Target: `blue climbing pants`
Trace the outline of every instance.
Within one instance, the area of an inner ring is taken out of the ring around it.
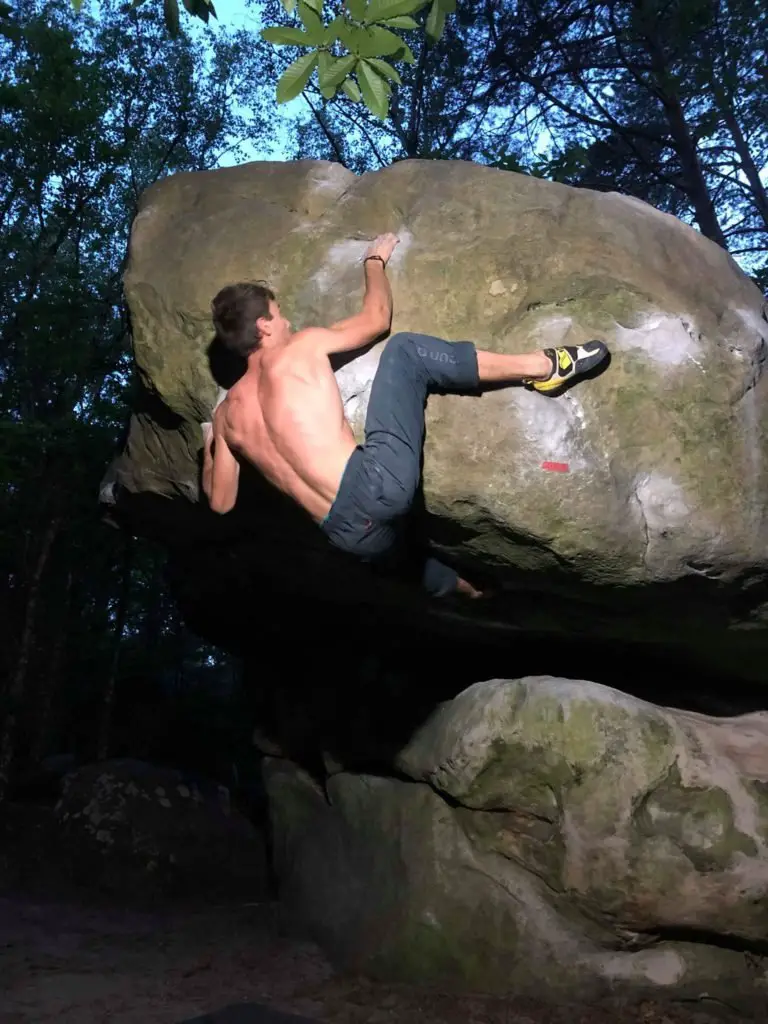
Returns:
[[[429,393],[477,393],[479,382],[476,348],[472,342],[449,342],[422,334],[400,333],[390,339],[383,350],[371,390],[365,426],[365,442],[350,455],[335,501],[321,527],[331,544],[369,564],[386,575],[412,574],[414,556],[419,562],[417,570],[424,588],[433,596],[444,596],[456,590],[457,574],[431,557],[425,544],[416,549],[406,541],[408,518],[420,481],[422,452],[425,429],[425,406]]]

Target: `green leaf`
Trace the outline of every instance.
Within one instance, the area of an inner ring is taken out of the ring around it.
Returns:
[[[342,90],[348,98],[354,102],[361,102],[361,92],[356,82],[351,79],[346,79],[341,85]]]
[[[210,12],[207,0],[183,0],[184,7],[190,15],[198,17],[207,24],[209,19]]]
[[[406,63],[411,64],[415,63],[415,57],[409,46],[404,42],[402,42],[401,48],[398,52],[394,54],[394,59],[401,60]]]
[[[339,40],[351,53],[358,53],[359,44],[365,37],[365,29],[353,25],[347,20],[342,18],[336,28],[336,33]]]
[[[288,14],[291,14],[295,8],[296,4],[296,0],[280,0],[281,4]]]
[[[322,53],[319,67],[319,80],[321,88],[328,87],[338,87],[354,69],[358,59],[352,54],[336,59],[331,58],[329,54]],[[323,61],[323,57],[329,58],[327,63]]]
[[[363,100],[370,111],[377,117],[383,120],[387,118],[389,101],[389,85],[378,75],[376,71],[365,63],[361,62],[358,68],[357,73]]]
[[[401,37],[380,26],[356,26],[346,21],[339,29],[338,36],[340,40],[350,52],[362,57],[376,57],[390,55],[407,48]]]
[[[432,5],[427,20],[425,29],[428,37],[435,41],[439,40],[444,30],[446,16],[440,5],[439,0],[433,0]]]
[[[403,49],[404,45],[403,40],[394,33],[380,26],[373,26],[360,30],[362,35],[358,45],[358,54],[363,57],[376,57],[394,54]]]
[[[426,6],[431,0],[370,0],[365,19],[368,23],[384,21],[397,16],[410,15]]]
[[[177,0],[163,0],[163,7],[165,23],[168,30],[172,37],[177,37],[180,32],[180,14]]]
[[[79,14],[82,8],[82,4],[83,0],[72,0],[72,6],[76,14]],[[3,16],[8,16],[8,14],[12,12],[12,8],[8,8],[8,12],[3,11]]]
[[[366,0],[345,0],[345,6],[352,18],[357,21],[361,21],[364,19],[366,12]]]
[[[386,19],[383,23],[386,26],[390,28],[409,29],[417,29],[419,26],[418,22],[413,18],[409,16],[397,16],[395,17]]]
[[[333,99],[337,90],[337,85],[334,83],[328,83],[327,78],[329,72],[335,60],[327,50],[320,50],[318,56],[318,78],[321,95],[327,100]]]
[[[391,95],[392,88],[390,84],[390,81],[378,72],[373,65],[374,63],[374,59],[365,59],[360,63],[360,68],[364,65],[368,67],[377,77],[380,80],[381,86],[384,90],[387,96]],[[361,70],[358,67],[358,77]]]
[[[385,61],[377,58],[369,58],[364,62],[373,67],[381,76],[385,77],[398,84],[402,84],[402,80],[400,75],[397,70]]]
[[[306,86],[319,58],[317,51],[302,55],[287,68],[277,83],[277,100],[278,104],[286,103],[300,95]]]
[[[318,13],[304,0],[299,0],[298,9],[300,19],[305,29],[311,45],[323,45],[325,38],[325,27]]]
[[[326,26],[325,45],[330,46],[339,38],[339,30],[345,23],[345,19],[340,15],[336,17]]]
[[[322,15],[323,0],[302,0],[310,7],[320,16]]]
[[[457,5],[457,0],[439,0],[439,4],[441,8],[445,14],[451,14],[455,13]]]
[[[287,26],[277,26],[268,28],[261,30],[261,37],[266,41],[278,45],[312,45],[312,42],[308,34],[301,29]]]

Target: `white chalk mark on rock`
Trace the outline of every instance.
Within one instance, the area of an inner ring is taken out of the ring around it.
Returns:
[[[666,530],[686,524],[692,511],[685,499],[683,490],[677,482],[656,472],[640,475],[636,481],[634,490],[642,509],[649,531],[661,534]]]
[[[408,229],[403,226],[396,233],[399,239],[399,243],[394,250],[388,265],[389,270],[395,270],[399,269],[403,262],[407,253],[412,245],[414,240],[414,236]]]
[[[510,281],[509,283],[505,283],[502,279],[494,279],[489,286],[488,293],[492,296],[497,297],[505,295],[511,292],[513,293],[518,290],[519,284],[515,281]]]
[[[362,261],[373,240],[364,238],[348,238],[333,244],[330,248],[322,265],[312,276],[311,281],[323,292],[327,292],[340,284],[342,278],[351,273],[359,274],[359,282],[362,286],[363,278]],[[389,261],[388,268],[390,272],[398,270],[413,242],[413,235],[408,229],[402,228],[397,233],[400,240]]]
[[[636,349],[645,352],[656,363],[666,366],[678,366],[690,359],[696,361],[696,357],[702,355],[702,348],[695,328],[689,320],[684,321],[679,318],[660,313],[647,315],[633,329],[616,324],[612,345],[619,349]]]
[[[511,402],[515,407],[524,433],[537,458],[537,466],[542,461],[567,462],[571,470],[583,468],[588,464],[584,454],[582,437],[585,423],[584,410],[578,398],[569,394],[567,402],[562,398],[556,401],[524,389],[514,389],[509,392]]]
[[[768,343],[768,321],[765,314],[761,315],[754,309],[736,309],[731,307],[732,312],[742,323],[749,333],[755,333],[763,341]]]
[[[357,271],[362,281],[362,261],[369,243],[361,239],[346,239],[331,246],[322,265],[312,276],[311,280],[321,292],[326,292],[338,285],[343,274],[351,270]]]
[[[667,538],[670,533],[688,526],[692,511],[685,499],[684,492],[677,482],[656,472],[637,476],[631,492],[635,511],[639,518],[645,534],[645,548],[643,560],[647,567],[655,544]]]
[[[332,191],[342,193],[355,179],[355,175],[346,169],[339,163],[333,162],[320,167],[309,175],[308,180],[310,187],[318,191]]]
[[[532,336],[541,343],[542,347],[555,346],[561,345],[572,326],[573,321],[571,317],[565,316],[554,316],[543,318],[538,321],[533,329]]]
[[[363,428],[372,384],[378,365],[382,345],[377,345],[363,355],[352,360],[336,372],[336,378],[342,397],[346,416],[353,428]]]

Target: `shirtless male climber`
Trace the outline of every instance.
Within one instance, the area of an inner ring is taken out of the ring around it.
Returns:
[[[310,327],[293,333],[271,290],[263,283],[239,283],[222,288],[211,303],[218,339],[229,351],[247,359],[247,370],[214,412],[212,425],[204,424],[203,488],[214,511],[224,514],[232,509],[237,497],[240,457],[253,464],[270,483],[298,503],[318,525],[332,545],[375,567],[396,564],[407,517],[420,481],[426,402],[429,392],[477,393],[483,385],[517,382],[544,393],[554,394],[600,364],[608,354],[601,341],[522,354],[502,354],[478,349],[471,341],[450,342],[421,334],[397,333],[385,345],[372,385],[365,426],[365,443],[359,446],[345,417],[342,398],[328,356],[365,347],[390,331],[393,298],[385,269],[399,239],[393,234],[383,234],[370,245],[363,259],[365,293],[361,312],[330,327]],[[438,598],[456,592],[475,598],[480,592],[425,552],[419,570],[422,586]]]

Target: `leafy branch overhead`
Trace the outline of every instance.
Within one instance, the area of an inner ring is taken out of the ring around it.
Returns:
[[[382,119],[387,118],[393,83],[401,84],[400,74],[386,58],[413,64],[414,57],[410,47],[395,30],[412,30],[420,27],[413,15],[430,5],[425,27],[426,35],[435,42],[443,33],[446,16],[455,10],[457,0],[344,0],[342,11],[325,21],[323,17],[323,0],[281,0],[287,13],[297,15],[302,26],[276,26],[262,30],[262,38],[276,45],[301,47],[307,50],[287,68],[277,83],[277,99],[280,104],[287,102],[302,94],[316,70],[319,90],[325,99],[332,100],[339,90],[354,102],[363,102],[374,115]]]
[[[306,52],[294,60],[277,82],[277,102],[284,103],[300,96],[317,70],[319,90],[326,100],[333,99],[339,91],[354,102],[363,102],[373,114],[383,120],[388,116],[392,84],[402,84],[399,72],[383,57],[414,64],[413,53],[404,39],[393,30],[414,30],[422,27],[412,16],[425,8],[430,7],[423,28],[429,40],[436,41],[442,37],[447,16],[455,12],[457,0],[344,0],[341,9],[326,22],[323,17],[324,0],[280,0],[287,14],[297,16],[301,25],[272,26],[262,31],[261,36],[272,44],[306,48]],[[190,16],[199,18],[207,24],[211,16],[218,17],[212,0],[181,0]],[[178,0],[163,0],[164,21],[170,34],[176,37],[180,31],[180,14]],[[147,0],[129,0],[125,9],[137,8]],[[73,8],[79,13],[83,0],[71,0]]]
[[[412,16],[425,8],[430,7],[423,28],[429,40],[436,41],[442,37],[447,16],[455,12],[457,0],[343,0],[341,11],[326,22],[323,17],[324,0],[280,0],[288,15],[297,15],[302,27],[285,25],[266,28],[260,33],[265,40],[276,45],[303,47],[307,50],[284,71],[277,84],[277,102],[284,103],[300,96],[317,70],[319,90],[326,100],[333,99],[339,91],[354,102],[363,102],[373,114],[383,120],[388,116],[392,84],[402,84],[399,72],[383,57],[414,64],[414,56],[408,44],[394,30],[414,30],[422,27]],[[211,16],[218,17],[212,0],[181,0],[190,16],[199,18],[207,24]],[[180,14],[178,0],[163,0],[164,21],[170,34],[176,37],[180,31]],[[126,10],[144,5],[147,0],[128,0]],[[83,0],[71,0],[73,8],[79,13]]]

